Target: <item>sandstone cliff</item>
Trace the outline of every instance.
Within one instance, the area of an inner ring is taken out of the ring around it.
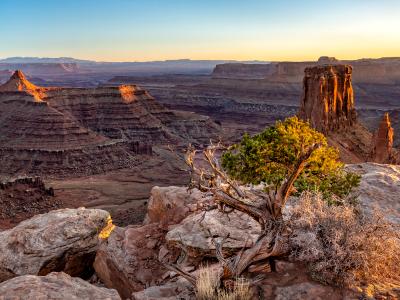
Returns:
[[[299,116],[303,119],[309,121],[312,126],[323,133],[334,131],[353,125],[356,121],[356,114],[354,106],[354,98],[351,80],[352,68],[347,65],[328,65],[326,66],[319,66],[305,69],[305,74],[303,84],[303,94],[300,106]]]
[[[303,72],[304,68],[330,64],[348,64],[352,66],[354,70],[354,83],[391,84],[396,84],[400,79],[400,58],[361,59],[357,60],[339,60],[333,57],[322,56],[316,61],[292,62],[274,62],[268,65],[258,64],[248,64],[228,63],[217,65],[212,74],[214,78],[259,78],[261,74],[265,80],[271,82],[294,83],[300,83],[303,77]]]
[[[300,105],[299,117],[309,122],[312,127],[323,133],[327,136],[329,144],[339,149],[341,159],[347,163],[357,163],[367,161],[370,154],[371,148],[372,134],[365,128],[357,122],[351,76],[352,76],[352,68],[347,65],[325,65],[306,68],[303,83],[303,94]]]
[[[45,95],[45,88],[38,87],[27,80],[25,76],[22,71],[18,70],[10,77],[10,78],[7,82],[0,86],[0,92],[25,92],[30,95],[33,96],[36,101],[40,101]]]
[[[274,63],[266,64],[256,64],[234,63],[228,63],[224,64],[220,64],[215,67],[212,73],[212,78],[234,78],[255,79],[261,79],[272,74],[276,67]]]

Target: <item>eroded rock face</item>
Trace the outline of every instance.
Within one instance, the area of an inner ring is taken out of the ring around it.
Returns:
[[[43,96],[44,98],[46,89],[38,87],[27,80],[25,76],[21,70],[18,70],[14,72],[14,73],[6,83],[0,86],[0,92],[11,92],[22,91],[27,93],[32,96],[37,101],[41,101],[41,100]]]
[[[299,117],[310,122],[313,127],[321,132],[326,133],[334,131],[351,126],[356,122],[356,114],[354,104],[353,88],[351,82],[352,67],[348,65],[326,65],[305,68],[305,76],[303,82],[303,93],[299,115]]]
[[[80,278],[72,277],[62,272],[58,273],[54,272],[44,276],[26,275],[17,277],[6,281],[0,284],[0,299],[11,299],[28,300],[35,299],[48,300],[59,299],[78,300],[82,299],[93,300],[119,300],[121,299],[115,290],[98,287],[90,284]]]
[[[63,271],[73,276],[79,276],[86,277],[91,275],[92,270],[91,266],[99,243],[99,234],[106,226],[110,217],[109,213],[103,210],[95,209],[61,209],[37,216],[22,222],[14,228],[0,232],[0,281],[4,281],[13,277],[30,274],[31,275],[45,275],[54,271]]]
[[[190,215],[166,234],[166,239],[169,245],[180,248],[186,248],[190,257],[194,258],[208,256],[215,257],[215,247],[211,238],[218,239],[226,238],[229,233],[229,238],[225,239],[224,250],[228,254],[250,246],[255,242],[261,233],[260,225],[251,217],[238,211],[234,211],[230,214],[226,214],[218,210],[213,210],[205,212],[200,212]]]
[[[394,158],[393,155],[393,141],[394,131],[391,125],[390,119],[388,113],[385,113],[377,131],[374,135],[373,140],[374,138],[374,144],[373,149],[371,155],[371,161],[378,163],[393,163]]]
[[[172,186],[168,187],[159,187],[157,186],[152,188],[150,200],[149,200],[147,212],[144,223],[146,224],[155,223],[159,223],[159,225],[165,229],[167,229],[169,225],[179,224],[183,219],[200,208],[202,204],[210,200],[211,198],[197,189],[192,189],[190,190],[186,187],[176,187]]]
[[[162,281],[162,275],[167,271],[159,261],[158,257],[159,249],[164,239],[165,231],[159,228],[157,224],[148,224],[150,225],[122,228],[116,228],[112,233],[107,240],[102,243],[97,252],[94,267],[97,275],[107,287],[116,289],[123,298],[129,298],[132,293],[142,290],[149,286],[160,284]]]

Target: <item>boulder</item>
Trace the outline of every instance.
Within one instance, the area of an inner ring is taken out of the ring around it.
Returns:
[[[6,281],[0,284],[0,299],[7,299],[30,300],[34,299],[47,300],[59,299],[78,300],[84,299],[87,300],[118,300],[122,299],[118,295],[117,291],[92,285],[80,278],[72,277],[62,272],[58,273],[54,272],[46,276],[24,275]]]
[[[400,191],[400,166],[396,165],[391,165],[372,163],[364,163],[360,164],[347,165],[345,169],[359,174],[362,176],[360,184],[356,192],[359,196],[358,198],[362,207],[368,211],[371,211],[376,208],[383,212],[385,217],[389,220],[398,224],[400,224],[400,203],[399,199]]]
[[[150,286],[160,284],[162,281],[163,274],[167,271],[158,259],[158,255],[160,247],[164,239],[165,231],[159,228],[157,224],[150,224],[142,226],[137,226],[122,228],[117,227],[105,241],[100,246],[95,259],[94,266],[97,275],[106,286],[110,288],[115,288],[123,298],[129,298],[132,293],[143,289]]]
[[[234,211],[228,214],[217,210],[211,210],[192,214],[185,218],[182,222],[167,233],[166,240],[169,245],[180,248],[185,248],[191,258],[208,256],[215,257],[215,248],[212,241],[212,237],[217,240],[225,238],[229,233],[229,237],[225,241],[223,249],[228,254],[236,251],[244,247],[250,247],[257,239],[261,233],[261,227],[254,219],[247,215],[238,211]]]
[[[210,196],[196,189],[187,190],[189,189],[186,187],[178,187],[174,186],[166,187],[162,187],[154,186],[151,191],[151,196],[148,204],[148,208],[144,223],[146,224],[153,223],[159,223],[161,227],[167,229],[169,225],[179,224],[181,221],[191,213],[195,211],[206,201],[210,199]]]
[[[0,232],[0,282],[16,276],[27,275],[45,275],[54,271],[63,271],[73,276],[90,276],[92,271],[92,265],[99,242],[99,234],[111,219],[109,213],[103,210],[79,208],[81,209],[62,209],[39,215],[22,222],[12,229]]]

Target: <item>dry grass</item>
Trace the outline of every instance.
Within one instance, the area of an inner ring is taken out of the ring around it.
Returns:
[[[333,285],[344,286],[390,283],[396,282],[400,284],[400,241],[398,228],[384,220],[382,216],[375,214],[367,215],[351,205],[329,206],[319,195],[304,193],[293,208],[290,220],[290,226],[293,231],[290,240],[291,258],[295,260],[308,263],[311,272],[314,278],[322,282]]]
[[[200,300],[214,299],[215,294],[219,284],[218,275],[213,269],[207,267],[203,267],[199,269],[199,271],[198,276],[196,282],[196,298]]]
[[[230,291],[223,289],[218,286],[219,284],[218,275],[216,271],[210,268],[206,267],[202,267],[199,271],[196,283],[196,299],[201,300],[251,300],[251,294],[250,287],[248,281],[242,278],[238,278],[235,282],[234,289]]]

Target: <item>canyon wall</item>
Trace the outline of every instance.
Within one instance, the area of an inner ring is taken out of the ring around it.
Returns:
[[[400,82],[400,58],[361,59],[357,60],[337,60],[336,58],[323,56],[316,61],[294,62],[274,62],[268,65],[258,64],[242,64],[230,63],[217,65],[211,75],[216,78],[241,78],[245,73],[248,78],[263,74],[266,81],[277,82],[296,82],[300,83],[303,77],[304,68],[320,65],[333,64],[350,64],[353,68],[353,79],[354,83],[385,84],[395,84]]]
[[[227,63],[225,64],[220,64],[215,67],[212,73],[212,78],[233,78],[256,79],[261,79],[273,74],[277,66],[273,63],[267,64],[256,64],[234,63]]]
[[[181,113],[169,110],[162,106],[146,91],[134,85],[92,88],[47,88],[39,87],[29,82],[21,71],[16,71],[7,82],[0,87],[0,162],[2,166],[0,173],[9,175],[28,174],[51,176],[66,176],[87,175],[136,165],[141,159],[138,155],[152,155],[152,145],[202,144],[217,136],[220,128],[208,118],[191,113]]]

